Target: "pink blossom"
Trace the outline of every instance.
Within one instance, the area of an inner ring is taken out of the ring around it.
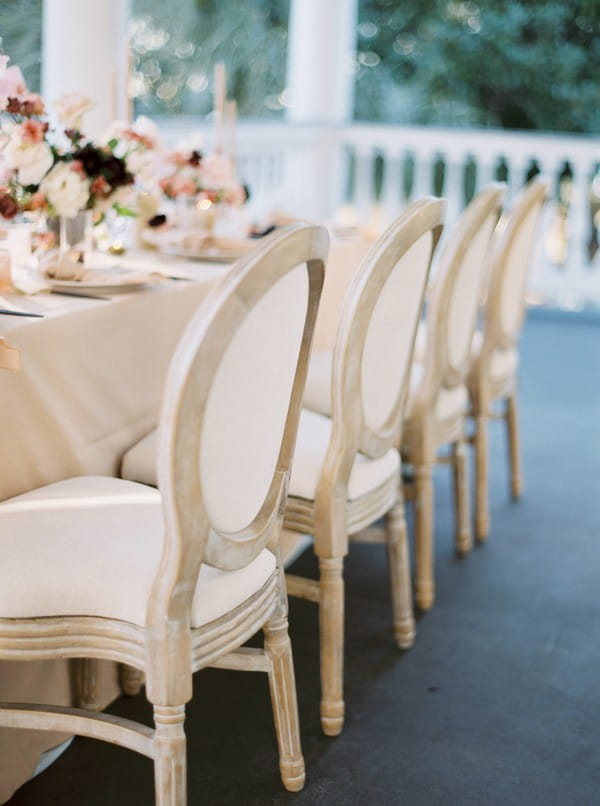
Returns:
[[[46,198],[43,192],[38,190],[32,195],[29,206],[31,210],[39,210],[45,208],[46,204]]]
[[[38,120],[32,119],[28,119],[23,122],[22,127],[22,137],[24,143],[33,144],[39,143],[43,140],[46,128],[44,124]]]
[[[26,87],[23,75],[19,67],[17,66],[5,67],[3,71],[0,64],[0,94],[12,97],[26,93]],[[3,65],[7,65],[8,57],[1,57],[6,59]]]

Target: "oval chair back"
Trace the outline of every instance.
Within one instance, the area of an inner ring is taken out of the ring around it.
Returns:
[[[494,183],[483,190],[472,200],[459,219],[442,251],[436,273],[428,295],[427,320],[427,341],[424,359],[425,363],[423,385],[427,390],[427,399],[433,399],[441,388],[451,389],[464,382],[468,372],[471,354],[471,345],[477,322],[477,317],[487,277],[487,254],[491,237],[499,218],[505,185]]]
[[[397,443],[407,391],[407,380],[414,341],[433,253],[441,235],[446,207],[445,199],[425,198],[411,205],[374,244],[365,257],[348,291],[338,331],[333,360],[332,384],[333,442],[342,441],[347,449],[337,453],[345,457],[342,476],[348,475],[357,450],[372,458],[378,458]]]
[[[207,298],[189,324],[170,364],[159,427],[158,474],[166,527],[165,547],[149,603],[148,622],[163,630],[189,612],[201,561],[229,571],[247,565],[269,542],[277,537],[294,445],[312,335],[328,247],[328,233],[323,227],[294,225],[266,239],[261,248],[239,261]]]
[[[497,348],[508,349],[516,345],[522,325],[525,311],[527,273],[530,266],[536,235],[542,212],[548,193],[548,181],[537,177],[529,183],[499,223],[495,240],[489,290],[485,308],[485,321],[483,350],[491,352]]]

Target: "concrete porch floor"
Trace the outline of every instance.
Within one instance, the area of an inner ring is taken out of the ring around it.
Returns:
[[[498,424],[492,425],[492,530],[489,542],[461,561],[453,556],[449,472],[441,467],[436,475],[437,603],[433,611],[419,618],[416,644],[407,654],[397,651],[392,643],[385,553],[379,546],[353,546],[347,564],[346,728],[338,739],[328,739],[320,734],[316,605],[291,599],[290,627],[294,648],[307,783],[302,794],[286,794],[279,780],[267,682],[263,675],[210,670],[198,674],[187,720],[190,803],[212,804],[384,805],[429,806],[537,806],[600,803],[600,688],[598,684],[600,661],[600,317],[533,312],[529,318],[522,343],[521,408],[525,495],[519,504],[508,500],[503,435]],[[66,753],[43,774],[23,787],[10,802],[14,806],[153,804],[152,764],[146,759],[113,746],[77,737]],[[151,715],[143,696],[117,701],[110,710],[125,716]],[[294,566],[300,572],[315,573],[314,559],[307,552]]]

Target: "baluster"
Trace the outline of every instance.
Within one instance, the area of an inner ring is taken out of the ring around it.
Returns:
[[[526,172],[530,163],[530,159],[521,155],[517,157],[509,155],[504,155],[508,166],[507,191],[507,201],[512,202],[521,191],[526,181]]]
[[[383,209],[384,223],[387,224],[394,220],[399,214],[401,207],[402,158],[400,154],[392,153],[388,150],[383,151],[384,165],[384,182],[381,195]]]
[[[461,213],[464,206],[464,192],[463,188],[464,174],[464,157],[450,153],[445,158],[445,166],[444,183],[442,193],[448,200],[448,204],[446,216],[446,229],[450,230]]]
[[[567,268],[572,281],[570,287],[579,297],[583,297],[590,278],[587,271],[589,262],[587,241],[590,233],[590,183],[591,171],[588,163],[571,161],[572,175],[572,181],[568,211],[567,226],[568,243],[567,248]]]
[[[500,158],[496,154],[490,158],[487,156],[472,155],[476,165],[476,193],[480,192],[484,188],[491,183],[496,181],[496,168]]]
[[[416,152],[414,156],[414,176],[411,194],[411,200],[418,199],[433,194],[434,186],[433,178],[434,180],[435,155],[431,153]]]
[[[559,288],[564,282],[563,273],[558,270],[558,253],[561,235],[560,230],[559,210],[555,196],[557,178],[563,167],[562,162],[549,163],[538,158],[537,162],[540,170],[540,175],[549,180],[548,199],[542,211],[539,229],[539,236],[536,240],[528,282],[528,294],[530,299],[556,302],[559,296]]]
[[[360,148],[356,150],[355,165],[355,202],[361,222],[364,224],[369,218],[374,202],[373,151],[370,149]]]

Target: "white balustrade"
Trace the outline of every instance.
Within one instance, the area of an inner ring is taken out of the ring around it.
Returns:
[[[579,307],[588,302],[600,304],[600,253],[590,262],[588,249],[592,234],[591,204],[591,180],[600,167],[600,142],[597,138],[478,129],[460,130],[419,127],[354,124],[343,126],[300,126],[282,122],[264,123],[241,122],[238,133],[238,150],[242,176],[249,184],[263,211],[275,206],[297,216],[312,219],[332,219],[343,202],[354,204],[359,221],[367,226],[388,224],[409,201],[434,193],[437,161],[441,159],[445,166],[442,193],[449,201],[447,221],[450,226],[465,204],[464,191],[465,170],[472,160],[476,191],[495,179],[502,162],[507,170],[507,201],[515,198],[534,165],[550,180],[550,198],[545,212],[530,289],[533,298],[552,302],[567,307]],[[169,139],[188,134],[193,121],[162,122]],[[383,178],[379,199],[376,192],[375,165],[378,155],[383,161]],[[346,196],[350,158],[355,162],[352,199]],[[405,199],[407,160],[412,161],[412,185]],[[571,181],[565,180],[565,166],[570,166]],[[210,145],[211,131],[204,128],[205,139]]]

